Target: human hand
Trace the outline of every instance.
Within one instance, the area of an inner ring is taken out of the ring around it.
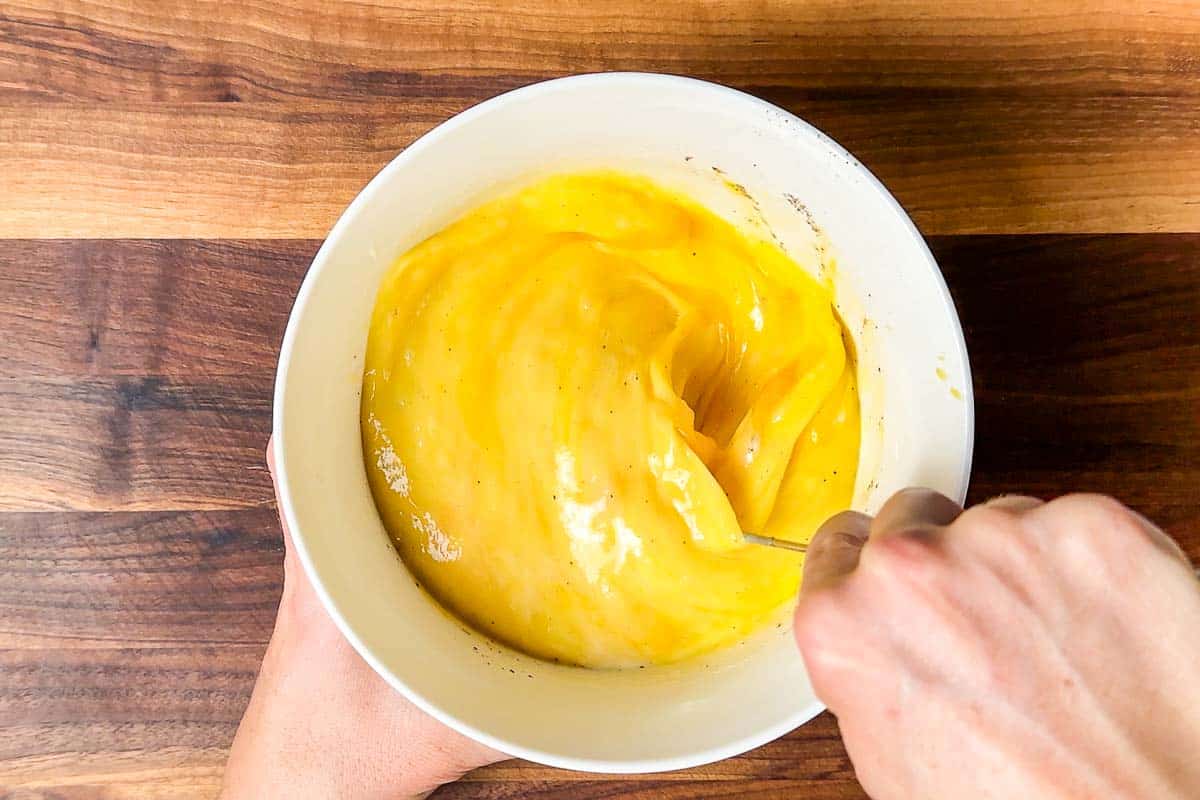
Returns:
[[[403,800],[423,797],[477,767],[508,757],[466,738],[421,712],[373,671],[344,638],[324,610],[297,557],[286,522],[281,520],[285,538],[284,585],[275,625],[253,693],[234,740],[224,777],[223,800],[246,798],[339,798]],[[274,475],[272,448],[268,444],[267,461]]]
[[[1004,497],[964,511],[945,497],[926,490],[906,490],[888,501],[875,519],[852,513],[835,516],[813,537],[795,622],[796,637],[817,694],[838,718],[845,744],[865,791],[877,800],[960,798],[1197,798],[1200,791],[1200,584],[1182,551],[1158,528],[1109,497],[1072,495],[1046,503],[1026,497]]]

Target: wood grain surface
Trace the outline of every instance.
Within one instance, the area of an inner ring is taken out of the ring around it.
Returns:
[[[400,149],[435,124],[490,95],[544,78],[580,71],[642,68],[714,79],[759,94],[805,117],[849,148],[893,190],[926,233],[1099,232],[1193,231],[1200,228],[1200,5],[1194,2],[872,3],[656,2],[437,4],[426,2],[332,4],[311,0],[284,14],[261,2],[242,4],[234,15],[219,3],[102,3],[33,4],[20,0],[0,8],[0,195],[9,200],[0,235],[12,237],[322,237],[357,190]]]
[[[1048,0],[991,3],[971,2],[815,0],[809,3],[663,0],[650,4],[619,0],[586,3],[537,0],[473,0],[450,4],[411,0],[330,3],[323,0],[295,0],[284,13],[262,0],[230,6],[217,2],[103,0],[71,3],[9,0],[0,18],[6,41],[0,59],[5,75],[0,91],[12,98],[184,101],[245,101],[326,98],[353,102],[419,96],[428,98],[514,87],[549,76],[588,71],[635,70],[684,73],[752,87],[794,87],[837,92],[924,89],[1055,89],[1087,94],[1200,94],[1196,39],[1200,34],[1200,12],[1190,0],[1149,0],[1145,2]]]
[[[0,237],[323,237],[358,190],[403,147],[442,120],[504,88],[495,84],[465,96],[398,98],[375,104],[311,101],[224,104],[120,103],[12,104],[1,117],[0,191],[10,204],[0,222]],[[758,92],[820,127],[848,148],[893,191],[926,234],[1044,232],[1136,232],[1200,230],[1200,96],[1107,97],[1101,105],[1090,97],[1058,96],[1052,102],[1001,93],[961,96],[890,94],[879,97],[810,97],[786,87]]]
[[[212,798],[271,626],[281,580],[279,530],[261,453],[269,430],[274,359],[294,294],[323,235],[360,186],[401,148],[441,120],[495,93],[559,74],[610,69],[658,70],[720,80],[792,109],[836,137],[886,181],[929,237],[963,318],[974,371],[978,421],[972,500],[1015,489],[1048,497],[1079,488],[1114,493],[1163,525],[1195,560],[1200,558],[1200,5],[1194,2],[845,2],[466,2],[245,3],[16,0],[0,5],[0,716],[0,799]],[[831,717],[824,716],[753,753],[690,771],[618,778],[566,772],[514,760],[483,770],[439,791],[438,798],[862,798]]]

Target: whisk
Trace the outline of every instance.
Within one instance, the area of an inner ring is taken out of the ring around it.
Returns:
[[[771,537],[748,533],[744,533],[743,537],[746,542],[758,545],[784,549],[802,553],[806,552],[808,548],[807,544]]]

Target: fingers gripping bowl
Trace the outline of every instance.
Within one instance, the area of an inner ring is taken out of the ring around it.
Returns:
[[[722,218],[772,237],[800,264],[832,282],[838,312],[854,342],[860,395],[861,447],[852,505],[871,512],[895,489],[924,484],[961,500],[965,492],[974,429],[969,369],[957,317],[936,266],[915,228],[884,188],[852,157],[813,128],[767,103],[722,87],[683,78],[620,73],[553,80],[504,95],[460,114],[416,142],[384,169],[347,209],[314,260],[295,304],[283,343],[276,389],[274,431],[282,510],[291,526],[302,562],[338,626],[377,672],[426,711],[462,732],[505,752],[566,768],[613,772],[675,769],[713,761],[759,746],[820,712],[792,642],[786,613],[734,645],[670,665],[628,670],[593,670],[547,663],[494,643],[443,611],[419,586],[396,553],[377,513],[364,467],[359,415],[367,334],[378,287],[397,257],[479,204],[546,175],[602,169],[640,175],[698,202]]]

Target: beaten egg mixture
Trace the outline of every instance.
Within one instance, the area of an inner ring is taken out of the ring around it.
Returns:
[[[595,668],[674,662],[742,638],[792,600],[799,586],[800,555],[743,543],[741,531],[805,540],[827,516],[850,505],[861,436],[854,366],[829,288],[808,275],[773,242],[743,233],[697,204],[638,177],[605,173],[556,176],[473,211],[400,257],[381,285],[370,325],[361,410],[367,473],[382,519],[409,569],[445,607],[483,633],[535,656]]]

